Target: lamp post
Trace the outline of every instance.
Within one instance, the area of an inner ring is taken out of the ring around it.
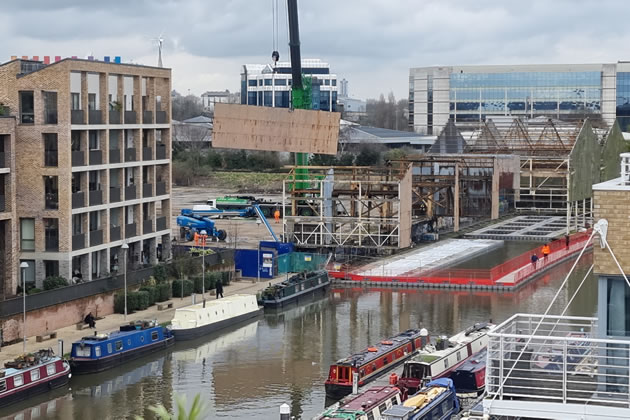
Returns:
[[[124,319],[126,322],[127,318],[127,252],[129,248],[128,244],[125,242],[121,245],[121,249],[123,250],[123,268],[124,274],[123,272],[124,282]]]
[[[25,283],[26,275],[26,269],[30,266],[24,261],[20,264],[22,279],[22,283],[23,305],[23,353],[26,353],[26,281]]]
[[[202,300],[205,299],[205,247],[207,236],[207,232],[204,230],[200,231],[202,246]]]
[[[257,260],[257,283],[260,283],[260,240],[258,245]],[[256,221],[258,227],[260,227],[261,223],[262,223],[260,218],[259,217]]]

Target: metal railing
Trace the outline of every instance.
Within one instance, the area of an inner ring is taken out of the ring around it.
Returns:
[[[120,149],[110,149],[109,152],[109,162],[110,164],[117,163],[121,163],[121,153]]]
[[[102,151],[100,150],[90,150],[89,153],[89,164],[92,165],[98,165],[102,164],[103,161],[102,156]]]
[[[158,124],[162,124],[167,123],[167,116],[165,111],[156,111],[156,123]]]
[[[88,112],[88,116],[89,124],[102,124],[103,122],[102,115],[102,111],[100,110],[89,110]]]
[[[597,338],[597,318],[561,316],[548,316],[525,314],[516,314],[489,332],[488,356],[486,371],[486,384],[487,396],[483,406],[490,407],[490,414],[498,414],[501,408],[515,400],[520,402],[595,405],[604,405],[610,407],[630,408],[629,366],[630,358],[630,341]]]
[[[153,122],[153,115],[152,111],[143,111],[143,124],[152,124]]]
[[[109,202],[109,203],[113,203],[120,202],[121,200],[121,188],[117,187],[110,187]]]
[[[110,110],[109,113],[109,123],[112,124],[121,124],[121,112],[116,110]]]
[[[85,152],[83,151],[72,151],[71,154],[71,162],[72,166],[84,166],[85,164]]]
[[[8,168],[9,166],[9,164],[8,159],[5,159],[5,154],[4,152],[0,152],[0,168]],[[6,156],[8,157],[8,153]]]
[[[85,124],[84,115],[84,111],[82,110],[71,110],[71,124]]]
[[[136,124],[136,112],[134,111],[125,111],[124,114],[124,124]]]
[[[143,198],[150,197],[154,196],[153,195],[153,185],[149,183],[145,183],[143,184],[142,185],[142,194]]]
[[[152,148],[148,147],[143,147],[142,150],[142,160],[146,161],[151,160],[153,160],[153,153]]]
[[[125,162],[136,161],[137,161],[136,153],[136,149],[134,148],[126,148],[125,151]]]

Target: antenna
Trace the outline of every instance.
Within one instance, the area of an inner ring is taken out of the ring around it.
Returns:
[[[158,62],[157,66],[161,68],[162,66],[163,68],[162,55],[162,51],[164,42],[163,33],[162,31],[158,37],[151,40],[155,41],[157,45],[158,49]]]

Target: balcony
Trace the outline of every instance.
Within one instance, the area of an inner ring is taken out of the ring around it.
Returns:
[[[152,111],[143,111],[143,124],[152,124],[153,122],[153,115]]]
[[[90,150],[89,153],[89,164],[92,165],[99,165],[103,163],[102,155],[102,151],[100,150]]]
[[[103,242],[103,230],[93,230],[95,231],[90,231],[90,246],[97,246],[102,244]]]
[[[71,110],[71,124],[85,124],[84,115],[84,111],[82,110]]]
[[[119,226],[113,226],[111,227],[110,228],[110,236],[109,240],[110,242],[119,241],[121,238],[121,227]]]
[[[55,237],[48,237],[48,235],[45,239],[45,251],[48,252],[58,252],[59,250],[59,242],[58,237],[54,236]]]
[[[71,160],[72,167],[73,166],[85,166],[85,155],[84,151],[72,151]]]
[[[77,234],[72,236],[72,250],[74,251],[79,250],[85,248],[85,234]]]
[[[103,124],[102,111],[100,110],[89,110],[88,115],[89,120],[89,124]]]
[[[121,124],[121,111],[115,110],[110,110],[109,113],[109,123],[114,125]]]
[[[136,124],[136,112],[134,111],[125,111],[124,114],[124,123],[127,124]]]
[[[157,218],[156,219],[156,231],[162,231],[167,229],[167,221],[166,217],[159,217]]]
[[[4,212],[6,211],[5,202],[5,195],[0,195],[0,212]]]
[[[148,161],[153,160],[153,152],[152,148],[148,147],[143,147],[142,152],[142,160],[144,161]]]
[[[166,112],[164,111],[156,111],[156,124],[165,124],[167,123]]]
[[[118,149],[110,149],[109,152],[109,163],[112,164],[120,163],[121,161],[121,151]]]
[[[144,220],[143,223],[143,234],[153,233],[153,221],[149,219],[150,220]]]
[[[156,185],[156,196],[166,195],[167,194],[166,189],[166,183],[164,182],[157,182]]]
[[[85,192],[77,192],[72,194],[72,207],[73,209],[85,207]]]
[[[92,206],[103,204],[102,194],[102,190],[91,190],[93,191],[89,191],[89,205]]]
[[[548,316],[524,314],[516,314],[488,333],[489,339],[487,360],[486,383],[487,397],[484,401],[484,407],[488,409],[491,417],[506,416],[545,418],[557,418],[557,413],[564,413],[567,418],[628,418],[630,414],[628,403],[630,396],[628,365],[630,358],[630,342],[626,340],[598,339],[597,318],[568,316]]]
[[[121,188],[117,187],[110,187],[109,199],[109,203],[113,203],[120,202],[121,200]]]
[[[125,227],[125,238],[127,239],[136,236],[136,224],[134,223],[130,223],[132,224],[126,224]]]
[[[142,192],[143,198],[152,197],[153,195],[153,185],[151,184],[146,183],[142,184]]]
[[[125,162],[133,162],[137,160],[136,155],[136,149],[134,148],[129,148],[125,149]]]
[[[167,159],[167,155],[166,146],[162,144],[158,144],[157,148],[156,149],[156,159],[158,160]]]
[[[4,152],[0,152],[0,168],[7,168],[9,167],[9,163],[7,158],[5,161],[5,154]]]
[[[131,185],[126,187],[125,188],[125,200],[132,200],[136,199],[136,187],[135,185]]]

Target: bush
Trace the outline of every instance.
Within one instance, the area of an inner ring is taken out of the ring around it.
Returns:
[[[43,283],[44,290],[50,290],[55,289],[61,287],[68,286],[68,282],[64,277],[58,276],[52,276],[46,278]]]
[[[137,307],[133,309],[135,310],[143,310],[147,309],[150,305],[150,293],[147,291],[140,291],[131,293],[134,294],[137,296]]]
[[[162,302],[166,301],[170,298],[171,294],[171,286],[170,284],[166,282],[167,283],[161,283],[157,285],[156,286],[156,296],[157,294],[156,301],[158,302]]]
[[[164,264],[159,264],[154,267],[153,272],[153,276],[155,279],[157,283],[163,283],[167,281],[168,279],[167,270]]]
[[[215,280],[212,272],[207,272],[205,275],[205,291],[207,292],[215,288]],[[195,293],[202,293],[202,276],[200,275],[193,278],[194,285],[194,289]]]
[[[38,293],[42,292],[42,289],[41,289],[34,287],[33,288],[27,289],[27,295],[35,294]]]
[[[154,286],[144,286],[140,288],[140,291],[144,291],[148,292],[149,296],[149,302],[148,306],[154,305],[157,299],[158,291],[157,293],[157,288]]]
[[[127,292],[127,309],[128,313],[131,313],[138,309],[139,305],[138,301],[139,299],[138,292]],[[124,314],[124,294],[116,294],[114,300],[114,312]]]
[[[124,312],[124,295],[120,295],[116,294],[114,298],[114,312],[117,313],[123,314]]]
[[[338,156],[336,160],[337,160],[336,164],[339,166],[352,166],[355,158],[353,154],[349,153],[344,153],[339,156]]]
[[[181,297],[190,296],[193,292],[194,286],[193,282],[189,280],[175,280],[172,284],[172,297]],[[182,296],[182,281],[183,283],[183,290],[184,292]]]

